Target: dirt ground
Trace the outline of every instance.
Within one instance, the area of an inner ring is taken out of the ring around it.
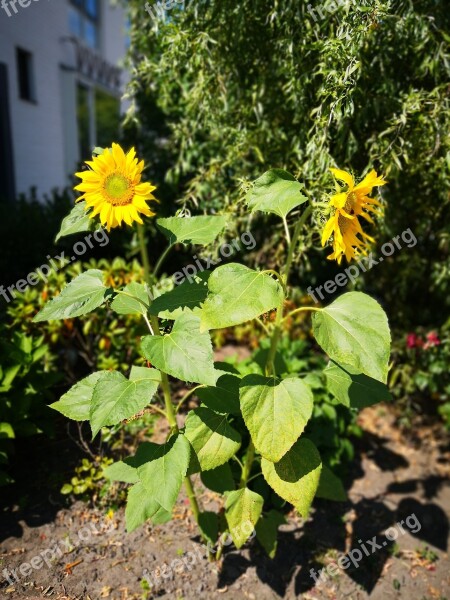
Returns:
[[[156,598],[181,600],[222,598],[266,600],[280,598],[377,600],[387,598],[403,598],[413,600],[450,599],[450,564],[448,554],[450,498],[449,441],[439,425],[420,425],[403,434],[394,424],[395,418],[391,407],[379,406],[362,411],[359,420],[366,432],[357,449],[359,458],[353,469],[348,503],[315,502],[311,517],[305,522],[291,515],[287,525],[281,527],[278,549],[273,561],[264,555],[255,542],[250,542],[239,552],[230,545],[219,565],[206,561],[185,497],[180,497],[173,521],[163,526],[145,526],[130,534],[125,533],[123,509],[105,516],[80,502],[62,510],[51,495],[41,494],[23,510],[18,506],[6,506],[0,516],[0,596],[9,599],[112,599],[117,600]],[[316,583],[309,570],[318,573],[324,567],[328,569],[325,579]],[[204,491],[202,500],[206,510],[214,497]],[[344,555],[354,556],[354,565],[343,560]]]

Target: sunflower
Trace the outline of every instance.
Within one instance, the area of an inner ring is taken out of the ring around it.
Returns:
[[[370,246],[375,240],[363,231],[358,217],[362,217],[370,223],[374,223],[372,216],[382,216],[382,206],[380,202],[368,196],[375,186],[384,186],[387,182],[373,170],[356,186],[352,175],[342,170],[332,168],[331,171],[337,180],[345,183],[348,189],[332,196],[329,204],[332,211],[332,215],[327,222],[322,233],[322,246],[324,246],[332,235],[333,253],[326,258],[336,261],[340,264],[344,254],[348,262],[362,254],[366,255]]]
[[[157,188],[149,183],[141,183],[141,177],[144,166],[144,161],[139,162],[133,147],[126,155],[119,144],[113,143],[111,149],[105,149],[103,153],[86,162],[90,169],[75,174],[83,181],[74,189],[84,193],[76,201],[86,200],[86,210],[93,209],[88,215],[91,219],[99,215],[102,225],[106,226],[109,232],[111,228],[119,226],[124,222],[130,226],[134,221],[143,224],[140,214],[151,217],[155,214],[149,208],[146,201],[155,199],[151,192]]]

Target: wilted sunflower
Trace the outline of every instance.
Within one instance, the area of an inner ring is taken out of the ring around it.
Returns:
[[[362,217],[373,224],[373,220],[370,214],[377,216],[382,216],[382,206],[380,202],[368,196],[375,186],[384,186],[387,182],[373,170],[356,186],[351,174],[341,170],[332,168],[331,171],[338,180],[344,182],[348,187],[347,191],[337,193],[331,197],[330,203],[333,213],[325,225],[322,235],[322,246],[324,246],[332,235],[333,253],[326,258],[340,263],[344,254],[348,262],[360,255],[367,254],[370,244],[375,240],[363,231],[358,217]]]
[[[83,181],[74,189],[84,193],[76,201],[86,200],[87,209],[94,209],[89,213],[89,217],[93,218],[99,215],[101,223],[109,230],[120,225],[124,222],[130,226],[134,221],[143,224],[140,214],[147,216],[155,215],[149,208],[146,201],[155,199],[151,192],[156,188],[149,183],[141,183],[141,176],[144,165],[144,161],[139,162],[133,147],[126,155],[119,144],[113,143],[111,149],[105,149],[103,153],[86,162],[90,169],[75,174]]]

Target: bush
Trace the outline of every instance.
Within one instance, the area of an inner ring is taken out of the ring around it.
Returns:
[[[264,0],[191,0],[183,10],[171,9],[171,18],[157,23],[145,17],[141,0],[130,1],[131,34],[130,59],[133,70],[131,90],[138,96],[134,119],[142,126],[135,131],[150,164],[162,154],[174,162],[166,180],[175,188],[166,190],[169,199],[193,203],[203,209],[219,209],[238,200],[240,195],[236,176],[253,180],[257,174],[271,167],[287,168],[301,177],[310,196],[320,200],[331,184],[327,169],[334,164],[350,167],[359,173],[372,164],[387,176],[389,185],[384,193],[387,201],[386,230],[381,243],[411,227],[420,243],[413,249],[404,250],[365,277],[366,289],[383,299],[401,328],[415,324],[441,326],[440,315],[449,308],[448,281],[450,195],[450,103],[448,88],[450,56],[448,50],[450,15],[446,0],[368,0],[340,5],[337,10],[323,10],[323,19],[307,0],[287,0],[275,3]],[[307,273],[311,283],[323,283],[322,270],[315,267]],[[262,233],[270,246],[278,240],[280,229],[274,225],[269,241],[266,227]],[[160,180],[164,173],[158,167],[155,173]]]

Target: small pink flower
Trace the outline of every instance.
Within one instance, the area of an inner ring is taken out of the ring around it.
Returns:
[[[433,332],[429,332],[426,336],[427,341],[424,346],[425,350],[431,347],[437,346],[441,344],[441,342],[436,332],[432,331]]]
[[[417,344],[417,338],[416,334],[412,333],[408,333],[406,342],[407,348],[415,348]]]

